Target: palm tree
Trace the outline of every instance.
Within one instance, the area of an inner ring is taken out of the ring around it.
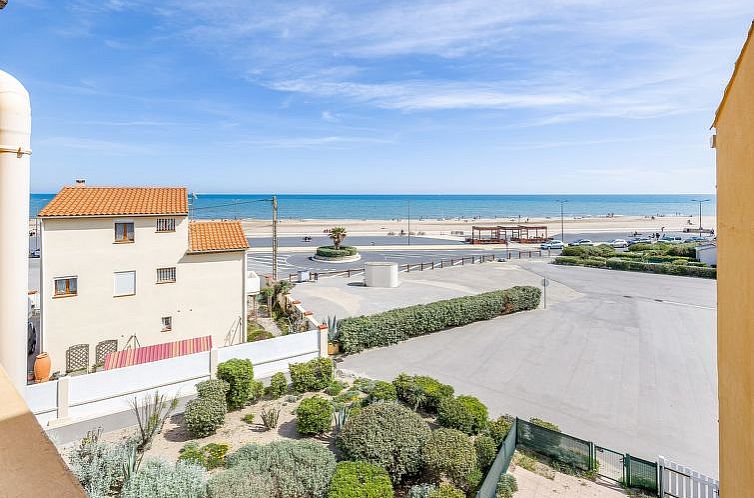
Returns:
[[[345,227],[333,227],[329,232],[329,238],[331,238],[335,249],[340,249],[340,246],[343,240],[347,235],[347,232]]]

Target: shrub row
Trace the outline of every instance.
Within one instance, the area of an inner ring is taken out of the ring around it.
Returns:
[[[612,246],[605,244],[601,244],[597,246],[568,246],[564,248],[561,253],[562,256],[591,257],[589,256],[609,257],[615,255],[616,251]]]
[[[717,272],[716,268],[686,265],[655,263],[647,263],[635,261],[629,261],[616,258],[610,258],[606,263],[608,268],[620,270],[634,271],[674,275],[698,277],[715,279]]]
[[[333,246],[322,246],[317,248],[316,253],[317,256],[328,258],[340,258],[344,257],[355,256],[358,252],[356,247],[350,246],[341,246],[338,250]]]
[[[341,346],[346,354],[359,352],[365,349],[393,344],[414,337],[483,320],[487,320],[502,315],[536,308],[540,302],[540,288],[525,286],[518,286],[508,289],[484,293],[472,296],[467,296],[383,312],[375,315],[347,318],[340,321],[338,326]]]

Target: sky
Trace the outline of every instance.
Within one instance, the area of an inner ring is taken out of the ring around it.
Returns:
[[[16,76],[30,92],[33,112],[32,192],[50,193],[80,177],[95,185],[184,185],[199,193],[469,193],[486,194],[583,193],[713,193],[715,188],[714,151],[710,149],[710,124],[754,15],[753,0],[516,0],[349,1],[153,0],[11,0],[0,14],[0,68]]]

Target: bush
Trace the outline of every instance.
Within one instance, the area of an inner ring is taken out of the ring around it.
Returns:
[[[350,415],[337,440],[338,446],[349,460],[365,461],[386,469],[395,483],[400,482],[404,476],[416,474],[420,470],[422,462],[422,449],[432,433],[429,426],[419,415],[407,408],[396,403],[377,403],[363,408],[359,413]]]
[[[188,402],[184,414],[184,419],[188,431],[192,437],[199,438],[208,436],[214,434],[224,423],[226,414],[225,405],[220,400],[212,399],[197,398]]]
[[[268,495],[278,498],[321,498],[325,496],[336,466],[334,454],[321,444],[309,441],[300,441],[285,440],[274,442],[264,446],[253,444],[245,445],[227,458],[227,464],[239,478],[263,474],[270,474],[274,486],[274,492]]]
[[[607,259],[607,267],[611,269],[654,273],[715,279],[717,273],[716,268],[656,263],[647,263],[616,258]]]
[[[358,252],[357,248],[352,246],[341,246],[338,250],[333,246],[322,246],[317,248],[316,255],[321,257],[328,258],[342,258],[346,257],[355,256]]]
[[[355,462],[345,461],[337,464],[335,473],[330,484],[328,498],[393,498],[394,494],[392,483],[388,474],[384,469],[366,462]]]
[[[159,460],[150,460],[140,465],[140,470],[125,483],[120,498],[203,498],[205,489],[204,478],[205,472],[202,467],[194,464],[178,461],[175,466],[165,461]]]
[[[568,246],[563,249],[561,253],[562,256],[571,256],[583,258],[592,257],[609,257],[615,255],[616,251],[612,246],[605,244],[601,244],[597,246]]]
[[[328,358],[316,358],[308,362],[289,365],[290,376],[294,391],[301,393],[309,391],[318,391],[326,388],[332,382],[334,368],[332,360]]]
[[[286,378],[284,373],[278,372],[271,377],[270,384],[267,389],[267,393],[271,398],[276,399],[287,393],[288,389],[288,382]]]
[[[409,490],[406,498],[428,498],[429,494],[438,487],[434,484],[421,483],[423,484],[413,485]]]
[[[487,407],[476,398],[472,396],[459,396],[455,398],[449,397],[443,399],[440,403],[438,409],[438,423],[442,426],[448,428],[456,429],[467,434],[476,434],[485,428],[488,417],[488,412]]]
[[[200,448],[195,442],[189,442],[181,448],[178,460],[200,465],[209,470],[223,466],[225,462],[225,456],[228,450],[228,445],[215,443],[210,443]]]
[[[71,453],[69,459],[69,466],[72,472],[86,492],[90,498],[104,498],[111,495],[122,483],[124,476],[124,464],[128,459],[133,450],[132,446],[125,444],[109,444],[99,441],[100,432],[90,432]]]
[[[246,405],[252,394],[252,382],[254,381],[253,364],[248,360],[236,359],[232,359],[218,364],[217,377],[225,381],[229,384],[229,389],[226,397],[228,409],[233,410],[239,409]]]
[[[495,446],[499,449],[513,424],[514,418],[509,415],[503,415],[497,419],[488,421],[484,434],[490,437],[495,442]]]
[[[429,412],[436,412],[441,400],[448,397],[452,397],[454,393],[454,388],[449,385],[443,384],[431,377],[425,376],[410,376],[402,372],[393,382],[398,399],[415,408],[422,408]]]
[[[478,465],[482,470],[486,471],[492,464],[497,455],[498,447],[490,436],[480,435],[474,441],[474,447],[476,451]]]
[[[326,394],[333,396],[337,396],[346,386],[346,384],[342,382],[337,380],[333,380],[327,387],[325,390]]]
[[[219,379],[210,379],[196,384],[197,393],[199,398],[214,400],[226,406],[227,411],[227,396],[230,386],[226,381]]]
[[[397,400],[397,394],[395,386],[392,383],[383,381],[376,381],[373,387],[368,394],[365,400],[366,404],[370,404],[381,401],[393,401]]]
[[[250,474],[244,471],[243,468],[236,468],[214,475],[207,483],[207,498],[269,498],[275,496],[275,488],[272,479],[269,474],[264,473],[257,475]]]
[[[453,429],[440,429],[433,431],[423,450],[423,461],[425,469],[433,476],[438,479],[447,479],[456,486],[466,490],[470,490],[469,477],[477,466],[477,457],[474,445],[466,434]]]
[[[341,349],[349,355],[370,348],[390,345],[410,338],[499,316],[519,311],[533,309],[539,306],[540,298],[540,289],[533,287],[518,286],[509,289],[496,291],[396,309],[373,315],[342,319],[338,325]]]
[[[451,485],[447,484],[440,484],[440,486],[431,491],[428,495],[428,498],[466,498],[465,493]]]
[[[561,432],[559,426],[551,422],[541,419],[534,417],[529,420],[529,422],[535,425],[557,432]]]
[[[250,385],[250,391],[249,402],[254,403],[259,400],[263,397],[265,391],[265,387],[261,381],[253,380]]]
[[[315,396],[301,401],[296,411],[297,419],[296,423],[297,430],[300,434],[309,435],[321,434],[330,430],[332,425],[333,407],[329,401],[319,396]]]
[[[633,244],[629,245],[628,250],[628,251],[633,252],[640,252],[647,251],[655,249],[656,246],[652,244],[644,243],[636,243],[638,244]]]
[[[500,476],[497,486],[496,494],[496,498],[512,498],[517,490],[518,492],[518,487],[517,482],[514,476],[506,473]]]

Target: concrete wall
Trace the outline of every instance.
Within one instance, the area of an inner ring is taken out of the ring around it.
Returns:
[[[720,449],[720,496],[727,498],[742,498],[751,496],[754,489],[754,378],[754,50],[750,31],[749,41],[744,48],[716,121],[718,238],[718,354]]]
[[[320,356],[327,356],[326,330],[313,330],[307,332],[217,349],[207,352],[189,355],[138,365],[79,376],[65,377],[55,381],[26,386],[25,396],[29,407],[42,425],[61,425],[108,414],[129,410],[129,402],[136,397],[140,399],[156,390],[168,396],[187,396],[195,394],[195,384],[212,376],[218,363],[234,358],[249,359],[254,364],[255,378],[266,378],[277,372],[287,371],[289,364],[307,361]]]
[[[141,346],[170,342],[199,336],[212,335],[214,347],[235,344],[244,341],[244,251],[198,254],[186,254],[188,246],[188,218],[176,217],[176,232],[156,233],[156,217],[48,219],[43,220],[41,271],[42,349],[50,354],[53,371],[65,372],[65,352],[72,344],[90,344],[90,366],[95,363],[95,345],[102,340],[117,339],[119,349],[123,348],[131,335],[136,334]],[[136,270],[136,295],[114,297],[113,288],[114,272]],[[54,278],[76,275],[78,282],[78,295],[69,297],[54,297]],[[133,243],[114,243],[114,225],[115,221],[133,221],[135,234]],[[176,266],[176,283],[156,283],[156,269]],[[165,316],[172,316],[172,330],[163,332],[161,319]]]

